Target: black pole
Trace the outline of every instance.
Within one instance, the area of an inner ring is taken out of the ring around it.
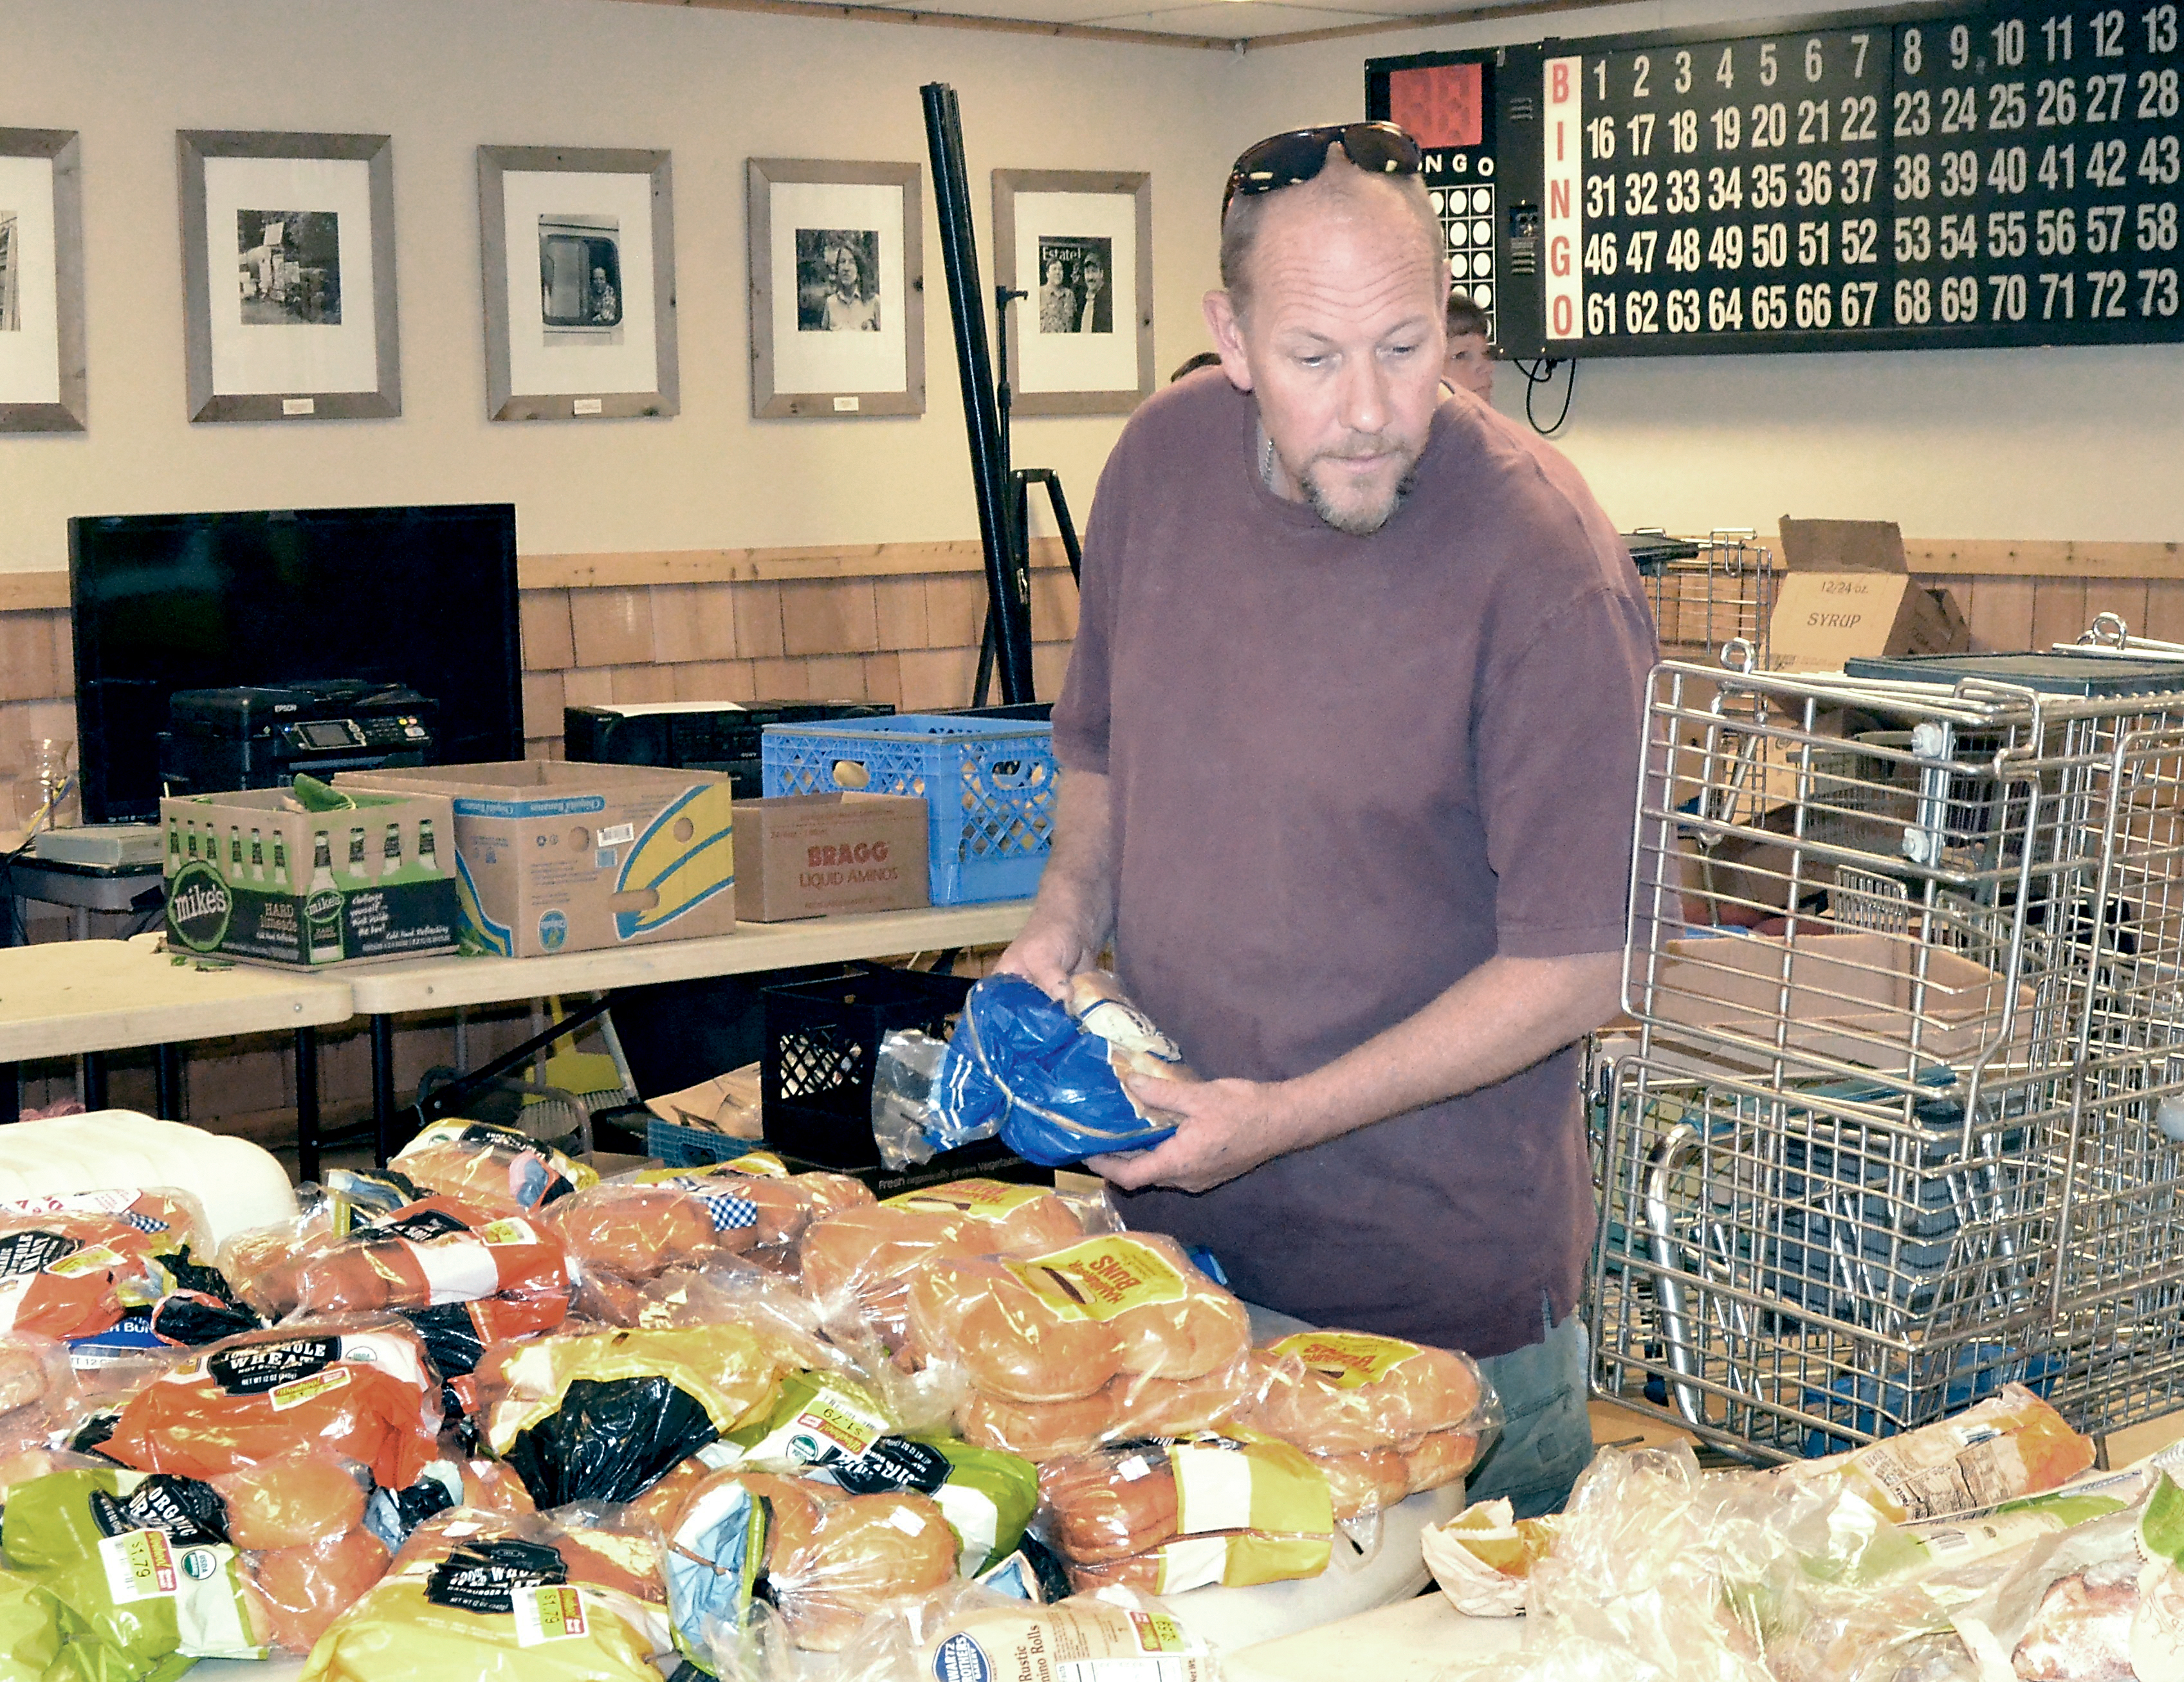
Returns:
[[[935,187],[935,203],[953,321],[1003,699],[1011,705],[1034,701],[1028,571],[1011,552],[1007,479],[985,323],[956,94],[946,84],[931,83],[921,89]]]

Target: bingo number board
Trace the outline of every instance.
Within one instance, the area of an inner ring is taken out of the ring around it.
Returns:
[[[1545,335],[1552,354],[1566,356],[2133,342],[2184,338],[2178,220],[2184,197],[2179,12],[2172,0],[2124,4],[2017,4],[1984,10],[1829,15],[1814,25],[1727,38],[1685,33],[1546,45],[1542,85]]]
[[[1397,123],[1420,142],[1424,185],[1441,229],[1453,291],[1468,295],[1488,315],[1490,338],[1507,354],[1537,354],[1540,257],[1537,228],[1536,153],[1538,70],[1537,53],[1524,48],[1425,54],[1368,63],[1368,116]]]

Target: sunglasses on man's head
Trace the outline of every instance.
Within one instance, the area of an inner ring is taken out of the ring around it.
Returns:
[[[1223,219],[1237,195],[1263,193],[1312,181],[1323,171],[1329,147],[1339,142],[1355,167],[1371,174],[1414,175],[1421,170],[1421,152],[1417,142],[1402,129],[1387,122],[1358,122],[1302,129],[1271,136],[1245,149],[1233,167],[1222,203]]]

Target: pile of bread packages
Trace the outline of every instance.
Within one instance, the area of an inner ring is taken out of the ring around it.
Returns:
[[[2184,1670],[2184,1446],[2114,1470],[2095,1468],[2096,1445],[2025,1384],[2006,1383],[1955,1415],[1858,1448],[1765,1470],[1702,1471],[1688,1447],[1603,1451],[1581,1479],[1564,1513],[1513,1523],[1507,1502],[1484,1501],[1424,1534],[1425,1554],[1448,1597],[1474,1617],[1528,1613],[1524,1651],[1456,1665],[1446,1682],[1573,1682],[1607,1675],[1658,1682],[2179,1682]]]
[[[1214,1660],[1148,1595],[1312,1576],[1367,1546],[1381,1508],[1462,1477],[1496,1426],[1496,1403],[1466,1356],[1351,1332],[1314,1332],[1254,1348],[1244,1307],[1164,1236],[1121,1231],[1106,1202],[975,1178],[878,1201],[853,1178],[789,1172],[761,1153],[705,1170],[647,1171],[610,1180],[504,1128],[455,1122],[428,1128],[384,1171],[330,1173],[292,1223],[237,1234],[208,1254],[203,1213],[187,1197],[152,1188],[0,1208],[0,1682],[129,1682],[171,1676],[196,1658],[306,1655],[305,1682],[412,1675],[657,1682],[663,1677],[971,1675],[1212,1677]]]

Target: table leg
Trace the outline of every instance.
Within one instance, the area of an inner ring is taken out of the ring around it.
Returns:
[[[13,1063],[0,1064],[0,1125],[12,1124],[20,1119],[20,1065]]]
[[[377,1166],[385,1167],[403,1142],[394,1138],[396,1111],[394,1093],[393,1027],[391,1016],[382,1014],[370,1016],[370,1043]]]
[[[103,1053],[92,1052],[83,1055],[81,1064],[82,1100],[87,1111],[99,1111],[109,1107],[107,1069]]]
[[[315,1029],[308,1026],[295,1031],[295,1075],[298,1180],[316,1183],[320,1173],[320,1095]]]
[[[179,1122],[187,1120],[181,1047],[168,1043],[155,1047],[155,1108],[159,1118]]]

